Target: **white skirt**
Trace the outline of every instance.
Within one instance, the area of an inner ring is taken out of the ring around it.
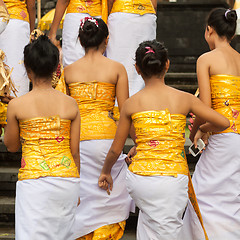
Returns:
[[[127,190],[125,181],[127,168],[125,161],[125,155],[121,154],[118,160],[112,169],[113,186],[113,190],[109,196],[106,191],[99,188],[98,185],[98,179],[100,175],[105,158],[112,144],[113,140],[89,140],[89,141],[80,141],[80,192],[80,204],[77,209],[76,217],[74,226],[75,238],[83,236],[103,226],[120,222],[125,220],[128,218],[130,210],[132,210],[133,202],[130,197]]]
[[[141,15],[128,13],[124,13],[116,12],[118,13],[113,13],[108,17],[109,39],[106,51],[106,56],[109,58],[119,62],[123,64],[126,68],[128,75],[129,87],[129,91],[130,97],[136,93],[144,87],[144,82],[140,75],[138,75],[135,69],[135,53],[140,43],[147,40],[151,40],[156,39],[156,14],[149,14]]]
[[[78,37],[79,33],[79,29],[81,20],[86,17],[91,17],[89,14],[85,13],[67,13],[65,17],[63,25],[63,29],[62,38],[63,38],[62,49],[63,58],[62,59],[64,68],[65,67],[71,64],[81,58],[85,55],[85,51],[83,47],[81,45]]]
[[[240,150],[240,134],[231,133],[215,134],[209,138],[209,144],[206,149],[202,154],[196,166],[193,178],[193,184],[206,231],[210,240],[240,240]],[[187,240],[205,240],[203,232],[196,215],[192,207],[191,203],[189,203],[184,219],[184,224],[182,234],[182,239]]]
[[[7,24],[6,28],[0,35],[0,49],[2,49],[6,55],[6,63],[13,71],[11,75],[11,78],[15,86],[18,91],[16,96],[21,96],[29,92],[29,81],[24,65],[23,61],[24,55],[23,56],[24,47],[29,43],[30,31],[30,27],[28,22],[26,21],[15,19],[10,19],[9,23]]]
[[[139,214],[137,230],[137,240],[177,240],[182,226],[182,219],[183,213],[187,204],[188,196],[188,176],[179,174],[178,177],[164,176],[143,176],[132,173],[128,169],[127,174],[127,188],[129,192],[139,209]]]
[[[25,180],[17,182],[16,189],[15,221],[15,234],[16,240],[74,240],[72,229],[74,221],[74,217],[78,202],[79,190],[79,178],[44,177],[44,178]]]

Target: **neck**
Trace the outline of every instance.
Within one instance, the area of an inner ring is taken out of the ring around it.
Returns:
[[[97,48],[98,47],[94,48],[85,49],[85,57],[91,57],[91,58],[95,56],[98,56],[103,55],[104,51],[102,48],[99,47]]]
[[[219,48],[231,47],[230,46],[230,41],[229,43],[226,39],[220,38],[218,38],[214,43],[214,49]]]
[[[165,85],[165,81],[164,79],[165,75],[161,76],[153,76],[148,78],[144,78],[145,83],[145,87],[154,87],[158,86],[162,85],[161,86]]]
[[[35,91],[38,90],[36,91],[41,90],[50,90],[54,89],[52,87],[51,80],[53,79],[49,78],[37,78],[39,79],[34,79],[32,82],[33,86],[33,90]]]

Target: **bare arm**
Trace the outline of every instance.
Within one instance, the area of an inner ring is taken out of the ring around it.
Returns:
[[[16,110],[16,108],[14,100],[13,100],[8,103],[7,117],[7,125],[5,129],[4,139],[4,143],[8,150],[8,151],[13,152],[14,152],[18,151],[21,145],[20,142],[20,133],[18,121],[15,114]]]
[[[49,36],[49,37],[54,44],[56,41],[56,36],[57,30],[58,28],[65,11],[70,1],[71,0],[58,0],[56,6],[56,8],[54,18],[50,29]]]
[[[197,62],[197,72],[198,84],[200,92],[200,97],[201,101],[207,105],[207,106],[211,107],[211,90],[210,85],[209,74],[210,66],[208,62],[208,57],[205,55],[201,55],[203,56],[200,56]],[[205,121],[199,117],[196,117],[195,121],[194,122],[192,130],[190,135],[190,139],[193,141],[195,135],[200,125],[201,125],[206,122]]]
[[[78,171],[80,175],[80,156],[79,151],[80,133],[80,115],[78,107],[76,102],[75,106],[76,110],[76,115],[74,119],[72,120],[71,124],[70,141],[70,146],[72,155],[78,170]]]
[[[132,122],[130,114],[128,113],[126,103],[125,103],[122,110],[117,130],[114,140],[105,160],[100,177],[98,182],[100,187],[106,190],[108,189],[108,187],[112,190],[113,183],[111,175],[111,170],[113,165],[114,165],[118,158],[123,148],[130,129],[131,123]]]
[[[114,0],[108,0],[108,14],[110,14],[114,3],[116,1]]]
[[[27,8],[29,15],[30,29],[30,33],[35,29],[35,25],[36,13],[35,0],[26,0]]]
[[[157,2],[159,1],[155,0],[151,0],[151,1],[156,12],[157,12]]]

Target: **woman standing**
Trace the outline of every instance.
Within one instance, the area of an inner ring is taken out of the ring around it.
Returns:
[[[230,127],[219,133],[213,132],[209,139],[209,144],[201,156],[195,170],[193,178],[193,183],[201,212],[203,217],[203,221],[210,239],[214,239],[223,240],[228,239],[235,240],[240,239],[240,190],[239,186],[240,156],[239,148],[240,144],[240,118],[239,114],[240,108],[240,54],[231,47],[230,43],[235,33],[237,16],[235,11],[223,8],[219,8],[211,11],[208,18],[205,33],[205,38],[211,51],[200,56],[197,62],[197,73],[201,100],[214,109],[229,119],[230,123]],[[183,239],[202,239],[202,233],[197,224],[190,203],[184,219],[184,224]],[[198,118],[194,122],[193,130],[190,138],[194,138],[196,130],[204,121]]]
[[[76,208],[78,203],[79,179],[79,149],[80,117],[78,107],[75,101],[71,98],[58,91],[53,89],[51,84],[52,76],[58,65],[59,59],[59,54],[58,50],[50,41],[47,36],[40,36],[37,40],[32,43],[27,45],[24,50],[24,63],[30,80],[32,81],[33,87],[32,91],[23,96],[11,100],[8,106],[7,119],[7,128],[4,137],[4,143],[9,151],[14,152],[18,150],[22,143],[22,154],[21,167],[19,171],[16,189],[15,228],[16,240],[31,240],[36,239],[47,240],[60,239],[64,240],[69,239],[74,239],[72,229]]]
[[[124,233],[125,221],[129,215],[131,201],[126,189],[125,180],[127,166],[125,162],[125,156],[121,154],[112,172],[114,180],[119,183],[117,188],[109,195],[104,191],[98,188],[97,181],[100,173],[107,153],[112,143],[116,130],[116,124],[112,117],[112,112],[116,97],[121,110],[124,101],[128,98],[128,86],[126,70],[121,64],[107,58],[103,56],[107,44],[108,32],[107,26],[102,19],[90,18],[85,18],[80,22],[79,37],[80,41],[86,52],[85,56],[74,63],[65,68],[65,79],[70,91],[70,96],[77,100],[81,116],[81,128],[80,147],[81,167],[80,198],[81,202],[77,210],[75,226],[75,238],[80,237],[80,239],[98,239],[101,235],[101,239],[120,239]]]
[[[194,141],[197,146],[197,139],[202,136],[202,132],[213,131],[222,131],[230,125],[227,119],[204,104],[198,99],[190,94],[172,88],[164,84],[164,77],[169,67],[169,62],[166,48],[160,43],[155,40],[141,43],[136,52],[136,70],[143,78],[145,82],[145,88],[127,100],[124,104],[115,138],[106,158],[99,181],[99,186],[104,189],[114,190],[118,185],[111,177],[111,170],[123,147],[131,125],[133,122],[136,132],[137,154],[132,160],[127,173],[127,180],[128,190],[131,196],[140,210],[139,215],[137,231],[137,239],[146,240],[150,239],[159,240],[178,240],[180,230],[182,226],[182,216],[187,204],[188,194],[188,168],[184,150],[184,145],[185,141],[184,137],[186,122],[186,115],[191,111],[209,122],[200,126]]]

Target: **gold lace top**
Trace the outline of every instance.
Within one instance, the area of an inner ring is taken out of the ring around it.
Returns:
[[[9,15],[10,13],[10,18],[15,19],[17,19],[27,21],[29,22],[29,15],[27,10],[27,6],[25,2],[26,1],[16,0],[3,0],[6,5],[6,6],[8,10]]]
[[[132,13],[142,15],[150,13],[155,14],[156,14],[156,12],[151,1],[152,0],[115,0],[111,13],[117,12]]]
[[[211,92],[211,96],[212,104],[213,109],[220,113],[229,119],[230,123],[230,127],[222,132],[223,133],[227,133],[231,132],[240,134],[240,118],[239,114],[240,110],[240,76],[222,75],[214,75],[210,77]]]
[[[40,177],[45,177],[49,176],[54,177],[79,177],[78,171],[72,156],[70,148],[70,130],[71,122],[70,120],[60,119],[58,115],[51,117],[44,117],[32,118],[28,120],[20,120],[19,122],[21,142],[22,144],[22,154],[21,167],[19,171],[18,178],[19,180],[32,179],[36,179]]]
[[[179,114],[171,114],[167,109],[162,111],[149,111],[139,112],[132,115],[132,118],[136,133],[137,152],[136,156],[132,159],[132,163],[129,167],[129,170],[136,174],[143,175],[159,175],[176,176],[180,174],[188,175],[188,167],[185,155],[184,146],[185,140],[184,136],[186,123],[186,116]]]
[[[80,140],[107,139],[113,139],[115,135],[116,131],[116,126],[115,122],[112,117],[112,114],[115,101],[115,85],[113,84],[101,82],[78,82],[69,84],[70,96],[74,98],[77,102],[79,107],[81,118],[81,129]]]
[[[87,13],[91,16],[93,17],[97,16],[101,16],[102,14],[102,1],[100,0],[70,0],[69,4],[67,8],[67,13]]]

